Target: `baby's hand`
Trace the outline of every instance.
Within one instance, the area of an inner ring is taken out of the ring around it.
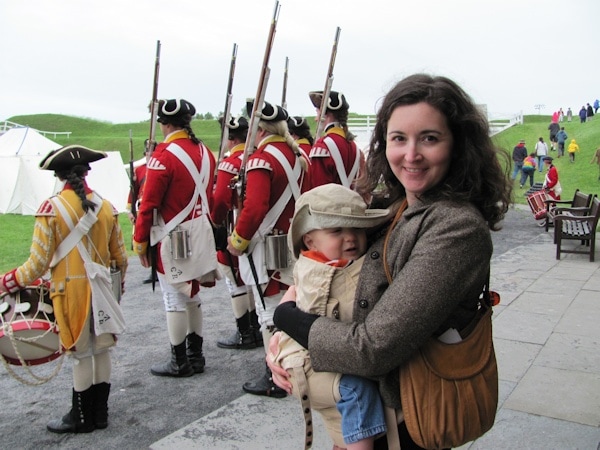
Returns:
[[[291,285],[281,299],[279,304],[281,304],[287,302],[296,302],[296,290],[295,285]]]

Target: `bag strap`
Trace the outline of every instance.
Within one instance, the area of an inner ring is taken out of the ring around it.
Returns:
[[[386,233],[384,242],[383,255],[384,269],[388,283],[391,285],[393,280],[387,259],[387,252],[389,240],[392,232],[395,227],[400,219],[403,213],[406,209],[408,205],[406,198],[402,203]]]
[[[94,202],[99,204],[96,210],[89,208],[85,215],[81,217],[75,226],[63,202],[63,199],[59,196],[50,199],[51,203],[57,208],[64,220],[70,230],[69,234],[59,245],[55,251],[49,267],[54,268],[63,258],[67,256],[70,252],[90,230],[93,225],[98,219],[97,215],[102,205],[102,198],[93,191],[92,198]]]
[[[198,196],[200,196],[202,205],[203,214],[205,213],[210,217],[209,205],[206,193],[206,189],[208,185],[208,175],[210,164],[207,153],[208,151],[201,142],[198,147],[201,153],[202,165],[200,173],[193,161],[186,151],[178,145],[172,142],[165,149],[174,155],[186,168],[194,180],[195,188],[190,201],[185,208],[173,217],[168,223],[165,223],[160,214],[158,218],[159,225],[154,227],[151,233],[151,244],[153,245],[160,241],[165,237],[190,214],[197,203]]]
[[[329,136],[324,139],[324,143],[325,143],[333,160],[342,185],[345,187],[350,188],[357,174],[360,164],[360,155],[359,150],[355,145],[355,160],[351,169],[350,173],[346,176],[344,164],[342,160],[340,151],[334,140]]]

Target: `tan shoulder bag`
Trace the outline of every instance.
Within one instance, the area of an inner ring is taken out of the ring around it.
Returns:
[[[492,338],[492,305],[499,303],[499,294],[489,291],[489,276],[480,303],[481,307],[469,328],[473,328],[459,343],[446,344],[433,337],[408,360],[400,369],[400,388],[402,409],[409,434],[416,444],[426,449],[439,449],[460,446],[481,436],[491,428],[495,419],[498,400],[498,381],[497,366]],[[388,232],[384,247],[384,265],[388,281],[391,285],[392,280],[386,256],[387,243],[391,230],[397,222],[404,208],[401,208]]]

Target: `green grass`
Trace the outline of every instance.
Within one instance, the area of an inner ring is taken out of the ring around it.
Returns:
[[[25,262],[29,255],[33,232],[35,217],[12,214],[0,214],[0,242],[2,249],[0,252],[0,274],[1,274],[18,266]],[[123,234],[125,243],[130,255],[134,254],[131,248],[132,227],[126,214],[120,214],[119,219]]]
[[[570,163],[568,156],[558,159],[557,152],[550,152],[550,156],[555,157],[554,162],[559,174],[559,178],[563,191],[561,195],[562,199],[572,199],[575,190],[578,189],[586,193],[600,194],[600,186],[598,166],[589,164],[592,158],[600,144],[600,114],[590,122],[581,124],[578,117],[571,122],[561,123],[568,135],[567,145],[574,137],[580,148],[580,152],[576,153],[575,163]],[[536,143],[541,136],[549,147],[549,135],[548,126],[550,122],[550,116],[534,115],[524,117],[524,124],[514,126],[495,136],[494,141],[498,146],[507,150],[512,156],[512,150],[520,139],[525,139],[528,152],[534,151]],[[519,176],[514,184],[514,197],[515,203],[526,204],[526,200],[523,194],[525,190],[519,190]],[[545,174],[535,171],[534,182],[543,182]]]
[[[90,119],[50,114],[38,115],[14,116],[7,120],[44,131],[71,132],[70,138],[62,137],[51,139],[63,145],[78,144],[100,150],[120,152],[125,162],[129,161],[129,132],[131,128],[134,143],[135,159],[142,157],[143,142],[149,135],[149,122],[122,124],[114,124]],[[589,164],[596,148],[600,147],[600,114],[592,122],[580,124],[578,119],[563,124],[570,139],[575,137],[581,150],[576,156],[576,163],[570,164],[568,158],[554,159],[563,189],[562,198],[571,199],[576,188],[586,193],[600,194],[600,181],[598,181],[598,166]],[[24,262],[28,256],[33,228],[34,216],[4,215],[0,214],[0,274]],[[514,126],[495,136],[493,141],[511,155],[513,148],[520,139],[525,139],[528,150],[533,152],[535,144],[541,135],[545,141],[549,140],[548,124],[551,116],[533,115],[524,117],[524,124]],[[193,120],[192,125],[195,134],[203,140],[213,152],[218,152],[220,132],[217,120]],[[126,215],[122,213],[120,220],[126,244],[130,248],[132,230]],[[515,183],[514,199],[516,203],[526,204],[526,200],[519,188],[517,179]],[[543,174],[536,172],[535,181],[543,181]],[[307,118],[314,130],[314,118]],[[551,152],[551,156],[556,156],[556,152]]]

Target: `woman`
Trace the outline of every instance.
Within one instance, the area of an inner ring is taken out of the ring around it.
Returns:
[[[93,310],[90,285],[79,249],[74,247],[59,261],[53,261],[53,257],[71,231],[70,222],[76,223],[90,210],[98,217],[87,234],[81,239],[93,261],[108,267],[113,260],[123,276],[127,268],[127,254],[118,220],[118,213],[108,201],[100,198],[88,187],[85,178],[90,168],[89,163],[105,158],[108,154],[72,144],[51,152],[39,163],[42,169],[54,171],[56,176],[65,183],[63,190],[56,196],[44,202],[37,211],[30,257],[23,265],[0,277],[0,292],[16,292],[31,284],[50,269],[51,281],[51,298],[58,326],[61,345],[74,358],[73,373],[72,410],[63,417],[49,422],[46,429],[56,433],[85,433],[108,427],[108,400],[110,389],[111,360],[109,350],[117,342],[113,334],[94,332],[95,322],[91,319]],[[69,217],[64,216],[62,211],[68,213]]]
[[[510,202],[511,188],[509,179],[498,160],[499,154],[489,138],[487,120],[467,94],[448,78],[417,74],[400,81],[386,96],[379,111],[370,147],[366,178],[363,189],[373,192],[383,180],[383,187],[375,199],[379,206],[391,206],[402,213],[388,231],[387,248],[385,236],[380,236],[367,252],[357,289],[352,324],[303,313],[291,302],[284,302],[276,309],[275,324],[311,351],[314,370],[345,373],[377,379],[384,404],[400,410],[399,367],[432,336],[440,336],[450,329],[463,330],[475,316],[482,291],[488,279],[492,252],[490,230],[497,230]],[[272,366],[276,383],[288,391],[291,387],[282,368]],[[400,436],[402,448],[418,448],[401,423]],[[387,280],[383,265],[388,265],[393,281],[390,286]],[[508,168],[508,154],[501,152],[505,159]]]

